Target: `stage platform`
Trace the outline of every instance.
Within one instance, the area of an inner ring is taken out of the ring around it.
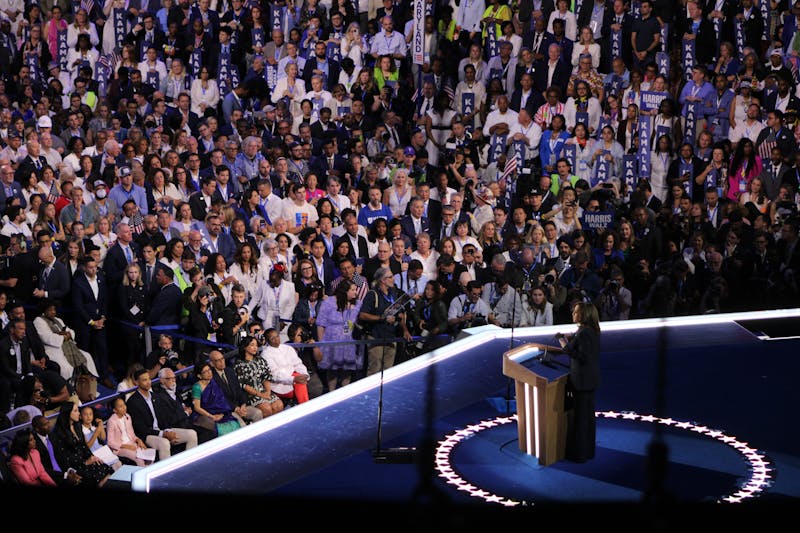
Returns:
[[[468,332],[456,342],[387,370],[383,377],[383,410],[378,428],[381,376],[372,376],[132,474],[131,490],[152,495],[269,497],[263,501],[306,501],[401,506],[425,499],[484,508],[526,508],[552,505],[635,504],[659,501],[732,507],[761,503],[796,502],[800,494],[800,435],[794,411],[800,403],[800,389],[794,385],[800,366],[799,309],[766,312],[602,323],[601,385],[597,393],[598,443],[596,459],[582,465],[561,461],[546,468],[518,450],[512,386],[502,372],[502,354],[510,348],[530,342],[554,344],[554,333],[571,331],[571,326],[507,329],[486,327]],[[374,452],[395,448],[413,448],[416,453],[400,454],[398,463],[374,460]]]

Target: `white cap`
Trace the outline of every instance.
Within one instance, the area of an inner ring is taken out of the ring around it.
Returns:
[[[45,115],[38,118],[37,124],[38,128],[52,128],[52,121],[50,117]]]

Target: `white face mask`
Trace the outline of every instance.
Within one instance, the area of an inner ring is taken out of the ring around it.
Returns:
[[[100,188],[102,189],[97,190],[95,194],[96,198],[101,199],[105,199],[107,196],[107,192],[105,188]]]

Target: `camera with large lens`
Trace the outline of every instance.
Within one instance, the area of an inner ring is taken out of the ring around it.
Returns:
[[[391,136],[389,132],[384,132],[382,135],[382,140],[385,142],[389,141],[391,138]]]
[[[555,276],[552,274],[546,274],[544,278],[544,282],[542,282],[546,285],[550,285],[554,283],[555,281]]]

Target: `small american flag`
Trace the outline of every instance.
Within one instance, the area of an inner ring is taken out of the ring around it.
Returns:
[[[59,192],[56,181],[54,180],[51,185],[50,189],[48,193],[47,200],[50,203],[55,203],[59,196]]]
[[[80,8],[86,10],[87,14],[91,14],[91,12],[95,4],[94,0],[81,0],[80,3]]]
[[[130,218],[130,225],[132,229],[134,234],[138,235],[142,233],[144,229],[143,222],[143,218],[140,212],[137,210]]]
[[[508,157],[503,171],[502,179],[509,181],[513,178],[517,170],[517,159],[515,155],[511,155],[513,156]]]
[[[448,95],[451,105],[455,99],[455,95],[453,87],[448,83],[444,83],[444,87],[443,88],[444,92]]]

